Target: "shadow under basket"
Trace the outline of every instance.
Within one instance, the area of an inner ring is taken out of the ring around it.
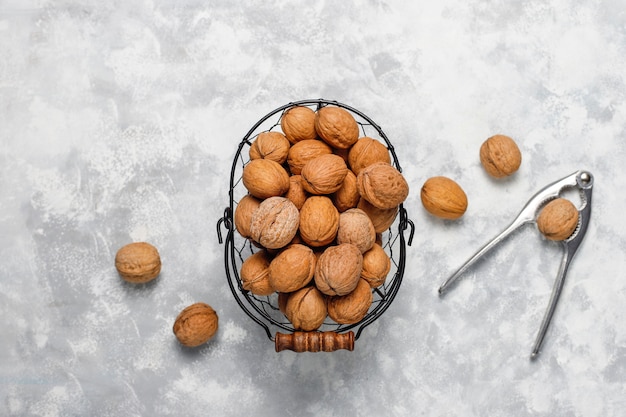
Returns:
[[[411,244],[414,231],[414,224],[407,216],[407,212],[401,204],[394,222],[382,235],[382,247],[390,258],[391,267],[384,284],[372,290],[373,302],[364,318],[359,322],[351,324],[337,324],[328,317],[317,331],[297,331],[279,309],[277,292],[267,296],[258,296],[243,288],[239,273],[244,260],[260,249],[248,239],[244,238],[234,229],[234,212],[238,203],[248,192],[242,181],[243,168],[249,161],[249,148],[260,133],[273,130],[280,131],[280,120],[285,111],[294,106],[306,106],[315,111],[325,106],[334,106],[342,108],[350,112],[359,125],[360,136],[368,136],[378,140],[387,146],[391,157],[391,163],[401,172],[401,168],[396,154],[392,145],[381,128],[363,113],[347,105],[338,102],[320,99],[291,102],[272,111],[258,121],[248,132],[240,142],[233,162],[230,178],[229,205],[225,208],[223,216],[217,223],[217,231],[219,242],[225,244],[225,269],[228,283],[235,299],[244,312],[264,329],[269,339],[275,342],[275,351],[289,350],[300,352],[329,352],[341,349],[352,350],[363,329],[379,318],[387,309],[394,299],[400,287],[404,273],[406,256],[406,246]],[[410,227],[409,240],[405,240],[404,233]],[[222,225],[226,230],[225,242],[222,236]]]

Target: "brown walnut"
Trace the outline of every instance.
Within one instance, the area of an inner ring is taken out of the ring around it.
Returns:
[[[421,200],[424,207],[428,212],[437,217],[452,220],[460,218],[466,211],[468,204],[467,196],[463,190],[456,182],[449,178],[442,176],[436,176],[428,179],[421,188]]]
[[[482,164],[487,173],[493,177],[498,178],[509,176],[518,170],[521,164],[522,157],[520,149],[512,138],[504,135],[496,135],[487,139],[481,146],[479,156]]]
[[[373,301],[372,291],[370,286],[365,280],[360,279],[355,289],[347,295],[330,297],[328,301],[327,308],[328,315],[331,319],[340,324],[352,324],[361,321],[366,315]]]
[[[563,198],[558,198],[551,201],[543,207],[537,219],[537,226],[540,231],[547,239],[557,241],[564,240],[570,237],[577,227],[579,218],[579,212],[572,202]]]
[[[299,225],[299,212],[295,205],[288,199],[284,197],[270,197],[262,202],[254,213],[253,216],[250,230],[252,239],[264,247],[270,249],[278,249],[283,247],[290,243],[297,233]]]
[[[353,145],[358,140],[359,134],[359,130],[358,125],[351,113],[342,108],[333,106],[327,106],[320,109],[316,112],[315,127],[319,137],[331,146],[340,149],[346,149]]]
[[[313,140],[317,138],[317,133],[315,129],[315,112],[308,107],[302,106],[294,106],[284,112],[281,118],[281,128],[288,140],[293,144],[294,144],[303,140]]]
[[[188,347],[195,347],[203,344],[213,337],[218,329],[218,315],[212,307],[204,303],[195,303],[183,309],[177,317],[173,326],[173,331],[176,337],[181,344]]]
[[[124,246],[117,251],[115,259],[115,265],[119,274],[125,281],[133,283],[145,283],[151,281],[157,277],[161,270],[161,261],[159,253],[153,245],[145,242],[135,242]]]
[[[362,269],[363,257],[360,250],[353,244],[346,243],[328,247],[320,256],[317,262],[314,279],[316,287],[323,293],[329,295],[345,295],[353,291],[358,283]]]

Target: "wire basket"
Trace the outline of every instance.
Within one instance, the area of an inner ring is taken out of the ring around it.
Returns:
[[[410,246],[414,231],[414,226],[401,203],[395,221],[382,235],[382,246],[391,261],[391,269],[384,284],[373,290],[373,303],[363,319],[355,324],[337,324],[328,317],[317,331],[309,332],[297,331],[279,309],[277,293],[267,296],[259,296],[243,289],[239,273],[244,260],[260,249],[249,240],[241,236],[236,232],[234,224],[234,214],[237,203],[248,193],[242,182],[243,167],[249,162],[248,149],[260,133],[280,129],[280,121],[284,112],[293,106],[307,106],[315,111],[327,105],[340,107],[350,112],[358,123],[361,135],[377,139],[386,145],[391,156],[392,163],[398,171],[402,171],[393,146],[381,128],[366,115],[354,108],[338,102],[321,99],[292,102],[275,109],[260,119],[248,132],[240,142],[233,162],[230,176],[229,205],[225,208],[223,216],[217,223],[218,242],[224,243],[221,230],[222,224],[227,231],[225,243],[225,270],[229,286],[235,299],[244,312],[264,329],[269,339],[275,342],[276,350],[313,351],[333,351],[339,349],[353,350],[355,341],[360,337],[362,330],[380,317],[388,308],[399,290],[404,273],[406,256],[406,244]],[[410,227],[409,239],[405,241],[404,232]]]

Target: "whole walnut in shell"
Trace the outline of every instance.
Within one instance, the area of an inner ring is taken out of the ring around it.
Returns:
[[[281,128],[290,143],[294,144],[303,140],[313,140],[317,138],[317,133],[315,129],[315,112],[308,107],[302,106],[294,106],[284,112],[281,118]]]
[[[360,138],[350,149],[348,157],[348,161],[351,169],[357,175],[364,168],[374,163],[383,162],[391,165],[391,159],[387,147],[377,140],[366,136]]]
[[[247,238],[251,236],[250,230],[253,214],[259,206],[261,202],[260,200],[248,194],[239,200],[234,215],[234,221],[236,229],[242,237]]]
[[[381,209],[373,205],[363,198],[361,198],[358,203],[357,207],[365,212],[373,223],[376,233],[382,233],[388,229],[393,223],[399,211],[399,206],[394,207],[387,209]]]
[[[325,297],[313,286],[308,286],[290,294],[286,303],[286,316],[297,330],[310,331],[318,329],[323,323],[327,315],[327,310]]]
[[[339,212],[343,212],[351,208],[355,208],[360,200],[360,195],[357,188],[355,174],[349,169],[341,186],[331,197],[335,206]]]
[[[213,337],[218,329],[218,316],[214,309],[209,305],[205,303],[195,303],[182,310],[177,317],[173,326],[173,332],[180,343],[185,346],[190,347],[195,347],[203,344]]]
[[[361,321],[366,315],[373,301],[373,297],[370,285],[365,280],[360,279],[355,289],[347,295],[330,297],[327,304],[327,312],[329,317],[336,322],[340,324],[352,324]]]
[[[271,257],[264,249],[247,257],[241,266],[240,277],[243,289],[251,292],[254,294],[264,296],[272,294],[275,290],[271,284],[269,278]]]
[[[408,184],[401,173],[394,167],[387,163],[379,162],[370,165],[361,170],[357,176],[357,187],[361,196],[367,200],[373,205],[381,209],[390,209],[400,205],[407,197],[409,192],[409,188]]]
[[[467,196],[463,190],[456,182],[449,178],[442,176],[436,176],[428,179],[421,188],[421,200],[424,207],[428,212],[437,217],[452,220],[460,218],[466,211],[468,204]]]
[[[301,239],[308,245],[314,247],[319,247],[327,245],[334,241],[337,233],[339,222],[339,213],[328,196],[311,196],[305,202],[300,211],[300,221],[299,230]]]
[[[377,288],[385,282],[391,268],[391,260],[380,244],[376,243],[370,250],[364,253],[363,258],[363,266],[361,274],[361,278],[367,282],[373,288]]]
[[[363,257],[360,250],[354,245],[347,243],[328,247],[320,256],[317,262],[314,279],[316,287],[323,293],[329,295],[345,295],[353,291],[358,283],[362,269]]]
[[[302,140],[291,147],[288,153],[287,161],[291,174],[296,175],[301,174],[301,170],[307,162],[319,156],[326,154],[332,154],[332,148],[324,142],[320,140]]]
[[[312,280],[315,270],[316,258],[312,249],[307,246],[300,244],[291,244],[277,255],[271,262],[269,266],[269,283],[276,291],[284,293],[293,292],[307,285]]]
[[[504,135],[496,135],[487,139],[481,146],[479,155],[481,163],[490,176],[500,178],[508,176],[512,174],[518,170],[521,164],[522,157],[520,149],[512,138]]]
[[[318,195],[331,194],[338,190],[342,185],[348,171],[348,169],[344,161],[340,156],[332,154],[319,156],[307,162],[303,167],[301,171],[301,175],[302,185],[305,190],[312,194]]]
[[[339,225],[337,235],[337,244],[350,243],[356,246],[363,254],[371,249],[375,242],[376,234],[373,223],[365,212],[357,208],[353,208],[341,213],[339,217]]]
[[[250,161],[243,169],[242,180],[244,185],[251,195],[260,199],[264,199],[274,196],[280,196],[286,193],[289,188],[289,175],[285,169],[277,162],[267,159],[256,159]]]
[[[333,147],[340,149],[346,149],[353,145],[358,140],[359,134],[358,124],[350,112],[342,108],[333,106],[327,106],[320,109],[316,112],[315,125],[316,130],[320,138]]]
[[[297,233],[299,225],[299,212],[295,205],[288,199],[284,197],[270,197],[262,202],[254,213],[253,216],[250,230],[252,239],[264,247],[270,249],[278,249],[283,247],[290,243]]]
[[[290,183],[289,189],[284,196],[293,202],[296,207],[297,207],[299,211],[309,195],[304,189],[302,183],[301,175],[293,175],[289,177]]]
[[[157,277],[161,270],[161,260],[158,250],[152,245],[146,242],[136,242],[125,245],[117,251],[115,259],[115,265],[119,274],[125,281],[133,283],[145,283],[151,281]]]
[[[569,238],[575,230],[578,224],[579,217],[579,213],[575,205],[569,200],[562,198],[557,198],[545,205],[537,218],[537,226],[541,233],[549,240],[560,241]]]
[[[268,131],[259,134],[252,144],[249,150],[250,159],[270,159],[282,165],[286,161],[291,144],[282,133],[274,131]]]

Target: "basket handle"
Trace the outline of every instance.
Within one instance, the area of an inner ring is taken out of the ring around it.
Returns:
[[[340,333],[329,331],[324,332],[312,331],[308,332],[302,331],[296,331],[291,334],[286,334],[277,332],[275,336],[275,346],[276,352],[287,350],[291,350],[297,352],[331,352],[342,349],[353,351],[355,338],[352,331],[345,333]]]

